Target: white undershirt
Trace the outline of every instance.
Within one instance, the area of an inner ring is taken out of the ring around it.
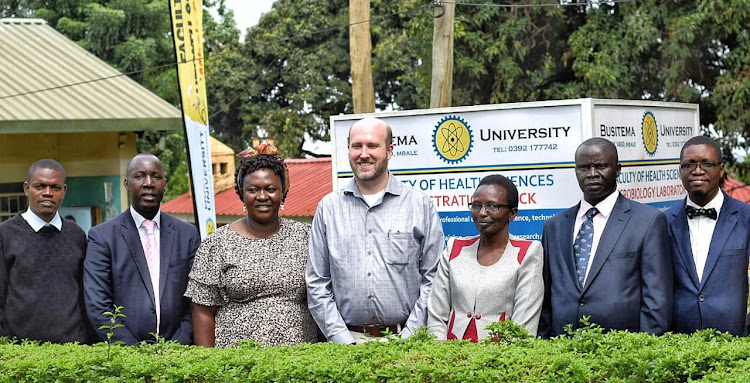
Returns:
[[[615,191],[595,206],[593,206],[584,199],[581,200],[579,209],[576,218],[571,244],[574,244],[576,236],[581,226],[586,219],[586,213],[591,207],[597,207],[598,213],[592,218],[594,229],[594,236],[584,280],[584,286],[585,286],[598,246],[601,236],[613,209],[619,195],[619,191]]]
[[[385,189],[383,189],[383,190],[375,194],[369,194],[371,195],[363,194],[362,196],[368,205],[368,206],[372,207],[384,194],[385,193]]]
[[[717,221],[704,216],[699,216],[691,219],[687,218],[690,235],[690,241],[694,263],[695,263],[697,275],[700,283],[702,279],[705,266],[708,255],[710,245],[720,211],[724,201],[724,197],[722,192],[718,192],[716,196],[707,204],[701,207],[696,204],[687,197],[686,205],[698,208],[714,208],[717,212]]]

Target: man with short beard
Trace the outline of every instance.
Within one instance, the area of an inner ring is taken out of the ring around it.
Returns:
[[[682,182],[687,192],[687,198],[666,212],[672,248],[671,252],[675,279],[673,328],[674,332],[689,333],[702,329],[712,328],[739,336],[747,335],[746,316],[748,289],[747,271],[750,254],[750,206],[730,197],[720,190],[720,182],[724,175],[721,149],[711,138],[698,136],[688,140],[682,148],[680,156],[680,173]]]
[[[383,121],[375,118],[366,118],[355,123],[349,131],[348,146],[349,162],[355,177],[343,189],[332,192],[320,201],[313,222],[306,274],[308,290],[308,306],[314,319],[328,340],[344,344],[363,343],[367,336],[378,337],[389,331],[408,338],[420,326],[426,325],[427,302],[438,260],[444,245],[442,225],[434,205],[426,195],[401,183],[388,170],[388,161],[391,157],[393,149],[391,128]]]

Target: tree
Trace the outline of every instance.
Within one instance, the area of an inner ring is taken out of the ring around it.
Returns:
[[[453,106],[589,97],[688,102],[700,104],[703,132],[712,132],[726,149],[750,147],[744,137],[750,136],[750,111],[747,107],[750,94],[750,35],[744,27],[750,23],[750,10],[745,0],[682,2],[650,0],[591,4],[581,1],[564,1],[574,6],[548,7],[549,0],[520,0],[512,7],[500,7],[488,0],[457,5],[456,13]],[[351,111],[345,28],[335,28],[346,24],[346,0],[324,2],[279,0],[249,33],[238,62],[244,61],[246,75],[238,75],[234,95],[242,94],[240,106],[232,111],[243,124],[234,126],[231,135],[245,141],[262,130],[282,141],[285,153],[301,154],[299,136],[304,132],[314,138],[325,138],[329,116]],[[426,108],[429,103],[431,19],[424,11],[424,3],[411,0],[396,2],[372,0],[373,73],[378,110]]]
[[[174,48],[171,33],[169,2],[161,0],[118,0],[102,1],[80,0],[0,0],[0,14],[4,17],[38,17],[46,20],[48,24],[80,45],[156,94],[176,106],[180,104],[175,64]],[[170,184],[166,198],[176,197],[189,189],[183,131],[166,133],[146,132],[139,136],[138,148],[140,152],[149,152],[159,155],[164,165]],[[234,23],[232,14],[224,5],[224,0],[205,0],[205,7],[216,7],[223,23],[215,22],[208,11],[204,11],[205,37],[208,48],[213,49],[235,46],[239,39],[239,33]]]

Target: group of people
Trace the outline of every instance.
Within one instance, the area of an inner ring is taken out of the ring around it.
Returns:
[[[159,211],[167,182],[161,162],[151,154],[140,154],[129,161],[125,183],[132,206],[116,218],[90,229],[88,237],[73,221],[62,220],[57,212],[65,194],[65,169],[54,160],[41,160],[30,166],[24,186],[30,209],[0,225],[0,335],[45,341],[90,343],[106,340],[106,325],[115,306],[122,306],[124,328],[114,329],[114,339],[131,345],[163,339],[210,347],[231,347],[246,339],[270,346],[324,340],[355,345],[395,333],[407,338],[423,325],[440,340],[465,339],[475,341],[488,336],[486,326],[495,321],[511,320],[544,339],[564,333],[567,324],[578,327],[584,315],[605,328],[658,334],[712,328],[738,335],[747,335],[748,261],[750,254],[750,206],[733,199],[719,190],[724,169],[720,147],[706,136],[688,139],[680,153],[680,175],[688,196],[665,213],[621,196],[616,187],[620,169],[616,147],[603,137],[583,141],[575,152],[575,173],[584,198],[577,204],[545,222],[542,242],[521,239],[507,230],[518,213],[519,192],[509,178],[495,174],[482,178],[468,207],[479,234],[473,238],[449,238],[446,245],[439,215],[429,197],[397,180],[387,169],[393,150],[391,129],[382,119],[366,118],[355,123],[349,131],[348,152],[353,180],[321,199],[311,225],[279,217],[290,186],[287,167],[274,146],[266,144],[241,152],[235,188],[247,216],[220,228],[201,243],[197,228]]]

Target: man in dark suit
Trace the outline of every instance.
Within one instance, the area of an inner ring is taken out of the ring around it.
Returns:
[[[126,316],[122,321],[125,327],[114,330],[114,339],[130,345],[156,340],[150,333],[156,333],[167,340],[175,340],[183,344],[192,344],[192,324],[189,300],[183,297],[193,259],[200,242],[200,237],[195,227],[160,211],[160,206],[167,184],[163,167],[159,159],[151,154],[140,154],[133,158],[128,165],[124,185],[130,195],[131,207],[116,218],[90,229],[88,247],[84,264],[85,301],[88,315],[95,329],[110,322],[104,312],[113,311],[113,305],[123,306],[123,312]],[[106,331],[99,329],[98,334],[101,340],[106,340]]]
[[[626,199],[617,190],[617,180],[621,168],[615,146],[604,138],[592,138],[582,143],[575,152],[576,175],[584,197],[580,203],[556,215],[545,223],[543,234],[545,294],[539,328],[540,336],[547,338],[564,333],[567,323],[579,328],[582,316],[590,316],[590,322],[598,324],[607,329],[638,331],[660,334],[669,330],[672,317],[673,287],[666,216],[655,208]]]
[[[680,173],[682,182],[688,194],[687,198],[667,211],[672,249],[672,259],[675,281],[674,311],[673,326],[675,332],[689,333],[700,329],[713,328],[736,335],[747,335],[746,316],[748,285],[747,271],[750,254],[750,206],[726,195],[720,189],[720,181],[724,175],[721,150],[717,144],[708,137],[696,136],[687,141],[681,150],[680,159]]]

